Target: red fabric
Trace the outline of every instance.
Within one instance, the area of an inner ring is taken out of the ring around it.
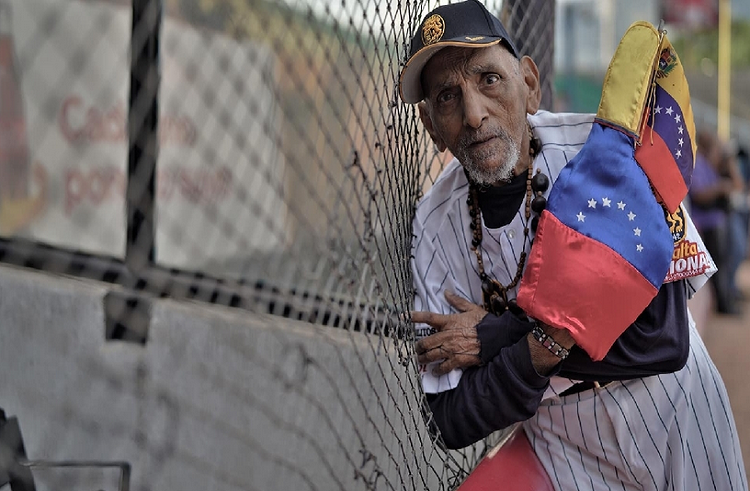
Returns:
[[[510,438],[497,451],[493,450],[484,458],[480,462],[463,483],[459,486],[458,491],[555,491],[552,483],[547,473],[532,448],[523,430],[519,427]]]
[[[602,359],[622,332],[641,314],[644,305],[648,305],[658,291],[639,271],[620,255],[607,246],[564,225],[553,215],[545,210],[542,214],[528,264],[520,286],[517,300],[518,304],[530,316],[553,327],[568,329],[578,345],[585,350],[595,362]],[[581,296],[581,291],[590,292],[588,296]]]
[[[641,146],[636,147],[635,158],[651,182],[658,199],[666,206],[670,213],[674,213],[687,194],[688,190],[681,172],[674,162],[672,153],[659,134],[645,126],[643,140]]]

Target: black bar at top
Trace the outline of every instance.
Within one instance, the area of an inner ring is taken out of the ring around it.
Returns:
[[[130,269],[137,271],[154,263],[155,256],[155,223],[154,216],[155,206],[156,170],[158,150],[157,132],[158,128],[158,94],[160,81],[159,70],[159,42],[162,19],[162,0],[132,0],[131,70],[128,121],[129,148],[128,163],[128,177],[126,197],[127,223],[127,236],[125,262]]]

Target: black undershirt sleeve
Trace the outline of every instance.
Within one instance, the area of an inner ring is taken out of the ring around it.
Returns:
[[[658,293],[636,321],[623,332],[602,361],[594,362],[580,347],[574,347],[562,366],[559,375],[579,380],[622,380],[678,371],[686,363],[689,350],[689,333],[687,311],[687,295],[684,280],[663,284]],[[502,347],[508,345],[507,336],[517,336],[517,333],[499,333],[513,326],[522,335],[531,330],[533,323],[520,321],[510,322],[506,313],[501,318],[486,316],[477,328],[481,348],[480,355],[484,363],[497,355]],[[520,332],[527,326],[526,332]]]

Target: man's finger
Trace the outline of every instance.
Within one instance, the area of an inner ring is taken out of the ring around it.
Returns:
[[[433,368],[433,374],[438,376],[446,374],[455,369],[461,367],[465,368],[481,364],[478,356],[470,355],[457,355],[446,359],[441,363],[437,365]]]
[[[424,311],[411,311],[411,318],[413,323],[421,323],[430,325],[430,326],[439,330],[443,328],[448,321],[448,315],[437,314],[432,312]]]
[[[462,365],[461,364],[458,359],[460,357],[456,356],[456,357],[449,358],[434,367],[433,372],[437,376],[446,374],[458,367]]]
[[[446,289],[444,295],[449,304],[455,308],[460,312],[464,312],[481,307]]]
[[[421,353],[418,352],[418,362],[421,364],[426,364],[445,359],[448,353],[442,346],[443,345],[439,345],[431,349],[427,349]]]
[[[424,352],[441,347],[442,346],[444,350],[448,350],[453,346],[455,335],[452,331],[442,331],[430,335],[420,339],[416,342],[417,353]]]

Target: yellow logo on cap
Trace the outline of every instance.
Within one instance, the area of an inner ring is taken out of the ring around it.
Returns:
[[[443,36],[445,29],[445,23],[442,17],[438,14],[434,14],[426,19],[422,28],[422,40],[424,45],[427,46],[438,42]]]
[[[484,38],[484,36],[477,36],[473,37],[469,36],[465,36],[466,40],[473,42],[480,40]]]

